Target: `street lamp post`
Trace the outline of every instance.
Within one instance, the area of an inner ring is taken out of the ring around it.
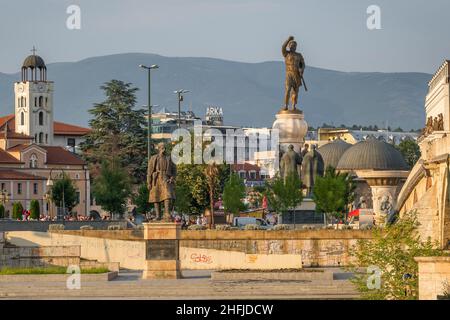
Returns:
[[[148,117],[147,124],[148,134],[147,141],[148,147],[147,149],[148,159],[150,159],[151,153],[151,146],[152,124],[152,115],[151,94],[151,70],[153,69],[157,69],[160,67],[157,65],[152,65],[149,67],[141,64],[139,67],[147,70],[148,72]]]
[[[183,94],[186,93],[191,92],[188,90],[181,89],[179,90],[174,91],[175,94],[177,94],[178,100],[178,128],[182,127],[181,126],[181,101],[183,101]]]

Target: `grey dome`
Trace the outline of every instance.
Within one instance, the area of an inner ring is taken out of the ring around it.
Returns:
[[[321,154],[324,161],[325,168],[329,166],[336,168],[338,163],[342,156],[352,145],[340,139],[337,139],[318,148],[318,152]]]
[[[401,153],[390,144],[376,139],[370,139],[357,143],[348,149],[342,156],[338,163],[337,168],[339,170],[410,170]]]
[[[46,66],[44,61],[40,56],[36,55],[30,55],[24,60],[22,68],[46,68]]]

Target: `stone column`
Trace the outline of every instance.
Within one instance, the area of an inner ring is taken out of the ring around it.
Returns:
[[[181,278],[180,262],[179,257],[179,244],[181,225],[174,223],[144,223],[144,238],[146,242],[146,260],[143,275],[143,279],[177,279]]]
[[[304,143],[304,139],[307,133],[308,129],[308,125],[304,119],[303,111],[297,110],[280,110],[276,116],[276,120],[273,125],[273,129],[279,131],[280,152],[285,152],[290,144],[294,145],[294,150],[299,153]]]
[[[393,214],[396,203],[396,194],[397,186],[387,185],[371,185],[372,195],[373,209],[377,226],[382,226],[386,224],[387,220],[391,214]]]

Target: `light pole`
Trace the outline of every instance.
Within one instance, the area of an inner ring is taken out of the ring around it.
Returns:
[[[181,126],[181,101],[183,101],[183,94],[186,93],[191,92],[188,90],[181,89],[179,90],[174,91],[175,94],[177,94],[178,100],[178,128],[182,127]]]
[[[139,67],[147,70],[148,72],[148,119],[147,124],[148,134],[147,141],[148,147],[147,149],[148,159],[150,159],[151,153],[151,146],[152,124],[152,115],[151,94],[151,70],[154,69],[158,69],[159,67],[158,65],[154,65],[148,66],[150,67],[141,64]]]

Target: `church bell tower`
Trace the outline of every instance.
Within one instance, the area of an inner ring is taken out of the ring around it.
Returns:
[[[14,87],[15,93],[15,131],[33,137],[35,143],[45,145],[52,145],[53,141],[53,81],[47,81],[47,69],[44,61],[40,56],[36,55],[36,51],[33,46],[33,54],[29,56],[24,60],[21,72],[21,81],[15,83]]]

